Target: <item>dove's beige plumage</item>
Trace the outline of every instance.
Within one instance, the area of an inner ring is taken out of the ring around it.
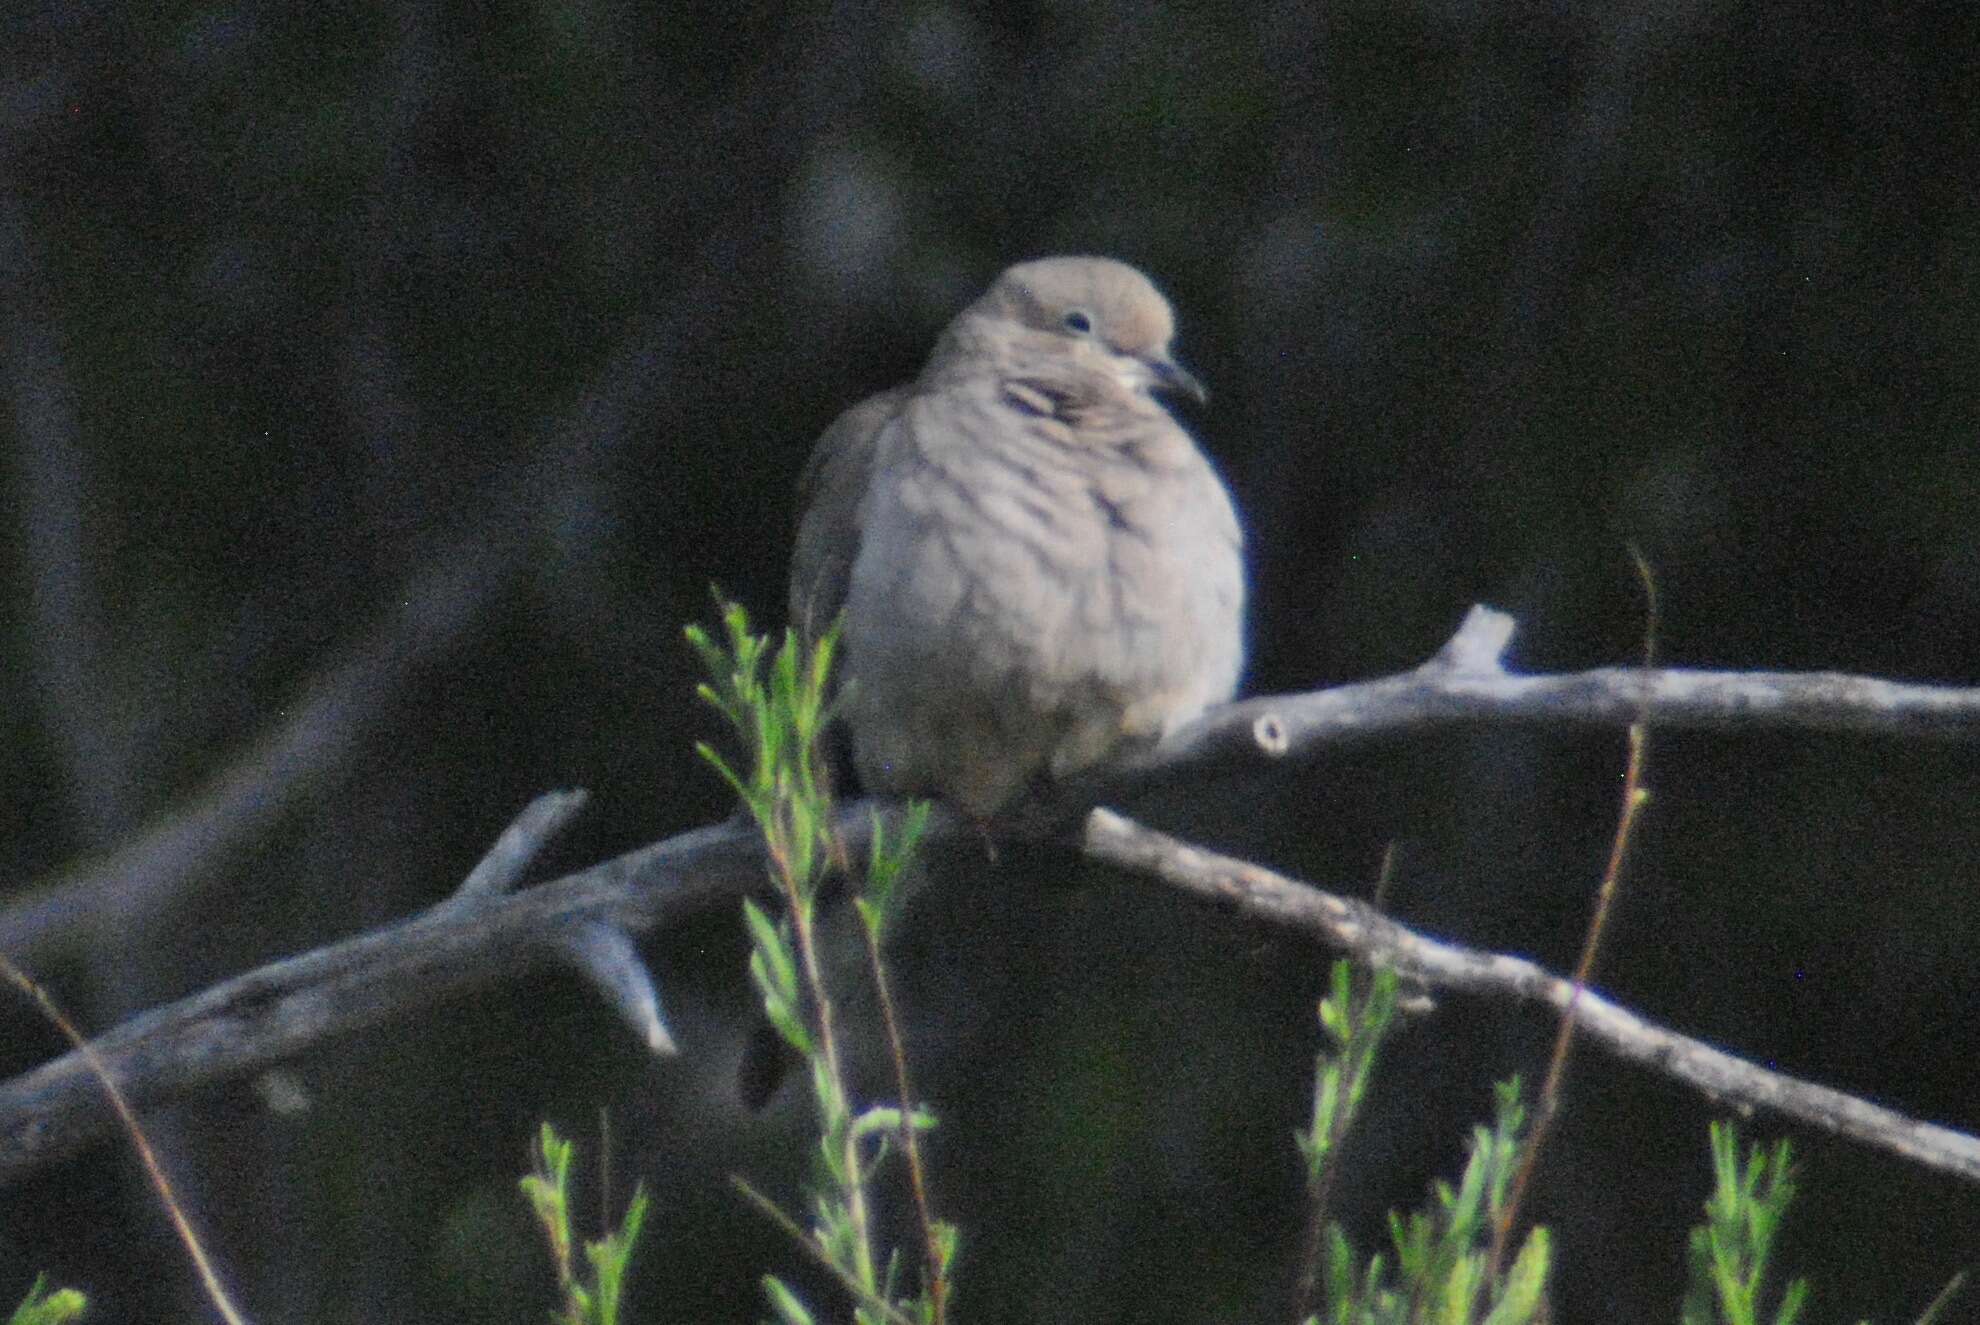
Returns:
[[[990,817],[1041,776],[1061,777],[1158,738],[1234,692],[1242,660],[1243,573],[1239,525],[1224,487],[1188,435],[1151,393],[1164,388],[1202,391],[1169,355],[1173,321],[1168,302],[1139,271],[1110,259],[1066,257],[1012,266],[946,329],[919,378],[849,409],[821,438],[803,477],[804,512],[791,579],[793,620],[815,632],[843,610],[847,721],[861,780],[869,791],[945,797],[976,818]]]

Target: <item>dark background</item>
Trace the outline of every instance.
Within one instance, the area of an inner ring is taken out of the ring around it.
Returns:
[[[0,17],[0,442],[5,458],[0,875],[18,893],[74,885],[23,958],[91,1028],[271,959],[407,915],[445,895],[529,796],[577,784],[595,801],[547,868],[574,867],[728,812],[689,743],[714,734],[679,628],[710,615],[711,580],[778,623],[797,467],[836,410],[912,374],[944,321],[1009,261],[1055,252],[1109,252],[1148,269],[1178,304],[1182,352],[1214,392],[1188,419],[1227,476],[1250,527],[1254,693],[1338,682],[1413,666],[1481,599],[1518,615],[1517,665],[1560,670],[1637,657],[1643,606],[1624,546],[1635,539],[1660,576],[1665,657],[1694,666],[1828,668],[1970,685],[1980,678],[1980,123],[1970,7],[1369,3],[656,7],[610,2],[120,6],[75,0]],[[1284,1320],[1301,1213],[1292,1133],[1307,1106],[1325,954],[1098,871],[976,866],[925,895],[898,956],[922,1081],[944,1122],[932,1156],[939,1205],[964,1225],[959,1317],[972,1320]],[[152,1122],[229,1279],[260,1321],[544,1319],[552,1278],[514,1185],[538,1119],[553,1118],[594,1158],[608,1109],[615,1195],[643,1177],[656,1198],[633,1289],[642,1320],[753,1320],[763,1271],[791,1274],[836,1312],[796,1251],[728,1190],[735,1171],[794,1203],[806,1151],[796,1093],[751,1117],[730,1094],[748,1000],[737,918],[724,911],[648,944],[686,1056],[656,1064],[572,977],[547,969],[312,1051],[278,1079],[220,1089]],[[1971,747],[1780,732],[1656,737],[1654,792],[1602,975],[1624,1002],[1731,1049],[1954,1127],[1976,1128],[1978,759]],[[1335,886],[1367,888],[1386,842],[1399,844],[1394,909],[1430,931],[1569,965],[1616,813],[1621,734],[1530,728],[1424,731],[1141,809],[1164,825]],[[1704,1101],[1584,1051],[1533,1207],[1558,1230],[1561,1320],[1671,1320],[1707,1175]],[[1806,1188],[1781,1254],[1817,1279],[1813,1319],[1908,1319],[1980,1245],[1980,1192],[1818,1136],[1798,1136]],[[1457,1166],[1495,1075],[1539,1071],[1547,1021],[1456,998],[1403,1031],[1384,1063],[1340,1205],[1361,1238]],[[199,1318],[187,1266],[122,1147],[105,1145],[0,1195],[0,1306],[38,1269],[93,1293],[101,1321]],[[0,1019],[0,1071],[21,1071],[59,1046],[21,1003]],[[219,819],[173,858],[157,829]]]

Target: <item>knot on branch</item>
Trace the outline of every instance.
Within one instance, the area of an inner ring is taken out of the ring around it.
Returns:
[[[1290,733],[1284,720],[1278,712],[1268,712],[1255,719],[1252,729],[1253,740],[1260,751],[1268,756],[1276,758],[1287,754],[1291,747]]]

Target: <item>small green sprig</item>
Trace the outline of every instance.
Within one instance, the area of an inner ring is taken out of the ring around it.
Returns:
[[[637,1187],[618,1228],[582,1247],[589,1272],[581,1275],[574,1261],[568,1182],[575,1147],[546,1122],[542,1125],[532,1159],[533,1171],[521,1179],[519,1184],[547,1235],[558,1276],[563,1309],[554,1318],[562,1325],[619,1325],[625,1276],[649,1203],[643,1187]]]
[[[1360,1106],[1382,1041],[1394,1024],[1399,982],[1392,970],[1360,974],[1344,960],[1332,968],[1330,992],[1320,1005],[1320,1021],[1335,1049],[1317,1059],[1312,1124],[1294,1137],[1306,1167],[1311,1212],[1307,1261],[1302,1267],[1298,1309],[1304,1321],[1334,1325],[1458,1325],[1522,1325],[1537,1319],[1544,1301],[1551,1246],[1547,1229],[1532,1229],[1507,1273],[1495,1281],[1490,1272],[1489,1246],[1517,1161],[1525,1116],[1518,1079],[1497,1086],[1494,1126],[1475,1128],[1466,1168],[1456,1188],[1439,1181],[1427,1210],[1390,1216],[1391,1259],[1379,1251],[1363,1258],[1325,1212],[1342,1142]]]
[[[1543,1227],[1532,1228],[1503,1279],[1494,1282],[1489,1274],[1491,1232],[1505,1212],[1506,1194],[1518,1161],[1526,1118],[1518,1077],[1495,1086],[1495,1119],[1492,1128],[1475,1127],[1466,1166],[1457,1188],[1437,1182],[1431,1209],[1402,1217],[1392,1213],[1390,1223],[1402,1292],[1398,1298],[1410,1307],[1409,1314],[1374,1318],[1401,1321],[1482,1321],[1486,1325],[1519,1325],[1536,1319],[1542,1303],[1551,1257],[1550,1233]]]
[[[833,714],[831,670],[838,642],[837,626],[809,646],[790,630],[773,653],[770,638],[753,634],[743,608],[723,605],[724,643],[694,625],[686,633],[709,673],[698,694],[730,722],[749,757],[748,768],[739,768],[705,742],[696,747],[738,795],[763,837],[772,877],[785,901],[781,918],[746,899],[743,918],[751,940],[750,972],[769,1020],[787,1044],[808,1060],[819,1130],[810,1227],[805,1230],[749,1185],[738,1183],[753,1202],[799,1238],[848,1290],[859,1322],[943,1322],[957,1230],[932,1216],[916,1136],[935,1125],[934,1116],[909,1104],[856,1107],[847,1088],[817,934],[821,888],[833,869],[849,869],[847,850],[836,835],[828,768],[821,737]],[[881,953],[887,925],[900,908],[902,883],[928,821],[928,805],[911,804],[892,826],[875,814],[863,885],[854,899],[893,1055],[900,1101],[910,1100],[905,1059]],[[904,1154],[924,1246],[922,1284],[914,1295],[902,1291],[900,1253],[880,1257],[874,1245],[868,1191],[875,1171],[899,1145]],[[812,1321],[809,1311],[781,1280],[767,1276],[764,1290],[777,1319],[790,1325]]]
[[[1689,1282],[1680,1317],[1684,1325],[1794,1325],[1805,1304],[1809,1288],[1806,1278],[1791,1279],[1771,1313],[1763,1304],[1775,1236],[1796,1189],[1789,1142],[1781,1139],[1769,1153],[1754,1145],[1741,1160],[1736,1126],[1715,1121],[1708,1129],[1715,1187],[1705,1204],[1706,1221],[1693,1229],[1689,1239]]]
[[[1545,1227],[1532,1228],[1504,1276],[1493,1278],[1488,1247],[1506,1208],[1528,1121],[1517,1078],[1497,1086],[1494,1126],[1475,1128],[1465,1169],[1456,1187],[1439,1181],[1425,1210],[1390,1214],[1390,1252],[1360,1256],[1337,1223],[1323,1220],[1325,1196],[1344,1136],[1359,1106],[1379,1048],[1396,1012],[1394,976],[1359,973],[1337,964],[1319,1015],[1335,1050],[1318,1058],[1312,1125],[1295,1136],[1306,1167],[1317,1232],[1302,1284],[1298,1318],[1308,1325],[1521,1325],[1541,1319],[1551,1261],[1551,1236]],[[1797,1187],[1788,1143],[1741,1152],[1735,1126],[1714,1122],[1709,1137],[1714,1181],[1702,1223],[1690,1233],[1690,1282],[1681,1306],[1680,1325],[1799,1325],[1810,1291],[1806,1279],[1791,1279],[1770,1306],[1769,1276],[1779,1231]],[[1936,1325],[1964,1284],[1964,1273],[1956,1275],[1916,1319],[1916,1325]]]
[[[697,694],[730,721],[749,755],[747,771],[740,771],[705,741],[695,748],[730,785],[758,825],[775,868],[809,904],[829,864],[822,851],[831,845],[829,776],[820,738],[831,715],[829,677],[839,635],[836,626],[807,649],[794,631],[786,631],[780,648],[771,656],[769,637],[753,634],[744,608],[731,602],[721,610],[727,645],[719,645],[701,626],[688,625],[685,637],[701,656],[711,679],[698,685]]]
[[[1791,1278],[1770,1310],[1767,1305],[1768,1281],[1777,1235],[1798,1187],[1789,1142],[1779,1140],[1770,1151],[1753,1144],[1741,1156],[1738,1129],[1732,1122],[1713,1122],[1708,1131],[1714,1186],[1705,1203],[1705,1221],[1692,1229],[1688,1246],[1689,1281],[1679,1317],[1683,1325],[1792,1325],[1800,1319],[1812,1291],[1806,1277]],[[1916,1319],[1915,1325],[1935,1325],[1964,1287],[1966,1274],[1957,1272]]]
[[[49,1291],[45,1276],[37,1276],[26,1297],[10,1316],[8,1325],[63,1325],[80,1317],[87,1306],[86,1296],[77,1289],[66,1288]]]
[[[1394,971],[1387,968],[1357,977],[1357,968],[1348,961],[1336,961],[1331,971],[1331,991],[1319,1004],[1319,1020],[1335,1047],[1334,1053],[1318,1056],[1311,1128],[1295,1133],[1296,1142],[1307,1165],[1309,1185],[1324,1192],[1340,1142],[1360,1106],[1380,1046],[1391,1025],[1396,1010],[1399,981]]]
[[[1379,1049],[1395,1013],[1398,982],[1393,970],[1366,971],[1347,961],[1337,961],[1331,969],[1330,993],[1319,1002],[1319,1021],[1334,1047],[1332,1053],[1321,1052],[1316,1061],[1313,1111],[1309,1128],[1295,1131],[1295,1143],[1306,1164],[1308,1205],[1307,1226],[1296,1294],[1298,1316],[1304,1317],[1317,1300],[1321,1259],[1327,1235],[1329,1198],[1337,1175],[1340,1145],[1359,1108]]]

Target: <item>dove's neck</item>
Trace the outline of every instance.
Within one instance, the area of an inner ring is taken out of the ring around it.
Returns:
[[[969,312],[952,321],[938,341],[922,374],[923,383],[932,384],[968,377],[1002,373],[1026,359],[1044,359],[1040,334],[1003,320]]]
[[[1069,351],[1065,337],[1030,329],[1005,318],[970,312],[956,319],[944,332],[918,381],[918,390],[929,391],[970,383],[1029,383],[1086,409],[1103,408],[1138,414],[1164,412],[1140,378],[1114,371],[1112,366]]]

